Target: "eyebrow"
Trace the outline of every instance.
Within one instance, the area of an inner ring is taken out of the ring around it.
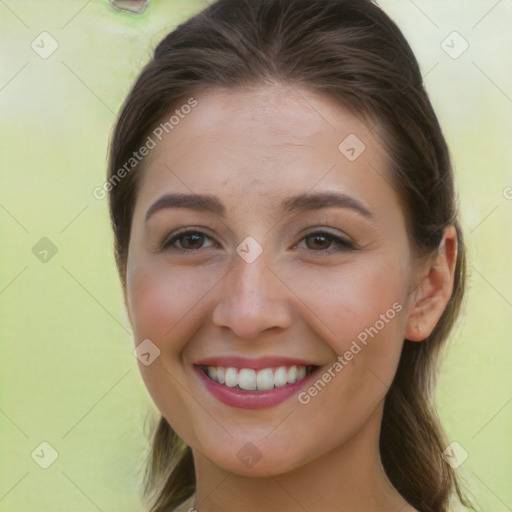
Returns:
[[[281,209],[286,213],[297,213],[331,207],[345,208],[353,210],[369,219],[373,219],[373,215],[369,208],[353,197],[346,194],[334,192],[320,192],[318,193],[307,193],[289,197],[281,202]],[[163,209],[178,208],[186,208],[198,211],[208,212],[221,217],[225,217],[226,209],[224,205],[218,197],[212,195],[184,194],[174,193],[172,194],[167,194],[157,200],[148,210],[146,214],[146,222],[155,213]]]

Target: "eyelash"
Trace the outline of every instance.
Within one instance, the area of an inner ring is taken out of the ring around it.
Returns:
[[[328,255],[334,252],[346,252],[356,250],[358,249],[355,244],[345,238],[338,236],[326,231],[319,230],[309,233],[301,239],[301,241],[316,236],[322,236],[335,243],[338,247],[338,251],[326,250],[320,250],[306,249],[318,255]],[[169,250],[176,251],[183,253],[196,253],[202,250],[200,249],[185,249],[171,246],[178,240],[188,235],[199,235],[213,240],[213,238],[208,236],[207,234],[197,230],[185,230],[172,235],[172,236],[165,239],[161,245],[160,250],[163,251]]]

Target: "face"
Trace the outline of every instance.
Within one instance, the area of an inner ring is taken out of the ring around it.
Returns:
[[[396,371],[411,303],[413,263],[402,209],[390,182],[385,153],[374,131],[332,99],[306,89],[276,86],[225,90],[214,89],[195,96],[198,105],[158,142],[147,157],[134,211],[127,268],[126,302],[137,346],[146,339],[161,351],[151,364],[138,363],[145,384],[158,409],[181,438],[196,452],[226,470],[251,475],[277,474],[294,469],[342,446],[375,417]]]

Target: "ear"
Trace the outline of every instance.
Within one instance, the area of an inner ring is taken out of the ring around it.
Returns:
[[[127,320],[128,320],[129,324],[133,331],[133,325],[130,313],[130,310],[128,306],[127,291],[127,285],[125,281],[123,284],[122,282],[124,308]]]
[[[450,225],[443,231],[443,238],[438,249],[434,255],[429,258],[427,262],[421,266],[420,281],[413,293],[413,301],[407,321],[404,336],[409,341],[423,341],[431,334],[443,313],[450,299],[453,290],[454,274],[457,257],[457,233],[455,227]]]

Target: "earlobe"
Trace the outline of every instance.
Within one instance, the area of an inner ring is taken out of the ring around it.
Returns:
[[[448,226],[444,231],[443,238],[437,251],[421,268],[420,281],[413,292],[414,296],[413,303],[407,321],[404,337],[411,341],[423,341],[431,334],[442,315],[450,299],[453,289],[455,268],[457,257],[457,233],[454,226]]]

